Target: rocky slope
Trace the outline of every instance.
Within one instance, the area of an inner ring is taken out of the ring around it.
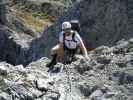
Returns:
[[[9,14],[10,17],[7,17],[8,21],[11,23],[7,25],[4,23],[0,22],[0,86],[0,100],[133,100],[133,62],[133,39],[127,40],[122,40],[116,43],[116,45],[110,47],[106,46],[101,46],[90,52],[89,53],[89,59],[78,56],[79,59],[71,64],[65,65],[59,63],[55,65],[52,71],[48,72],[46,65],[49,61],[49,59],[43,56],[49,55],[49,51],[51,47],[57,43],[58,38],[58,34],[60,27],[61,22],[65,20],[69,20],[74,18],[78,18],[81,22],[82,32],[86,33],[91,31],[96,34],[89,34],[85,35],[81,34],[89,46],[87,38],[88,39],[93,41],[89,43],[94,47],[100,45],[112,45],[118,40],[124,38],[128,38],[132,36],[131,31],[132,33],[132,23],[129,23],[129,19],[132,19],[132,15],[131,12],[128,12],[128,22],[126,19],[125,11],[132,11],[132,9],[127,10],[123,7],[131,8],[131,0],[124,1],[126,0],[115,1],[113,0],[100,0],[102,1],[94,0],[87,0],[89,1],[82,0],[81,2],[76,4],[74,8],[67,12],[64,17],[61,16],[55,25],[57,25],[46,29],[44,33],[41,37],[36,38],[32,36],[34,32],[28,28],[19,20],[13,16]],[[101,18],[101,16],[104,6],[105,7],[104,11],[110,13]],[[19,34],[19,32],[24,32],[25,30],[30,34]],[[101,36],[100,40],[95,41],[96,36],[100,36]],[[122,16],[113,16],[118,14]],[[112,37],[114,33],[116,34],[112,39]],[[106,31],[110,34],[105,34]],[[0,9],[0,15],[2,10]],[[89,10],[89,12],[83,12]],[[88,16],[92,16],[89,19]],[[128,28],[128,33],[126,29],[126,28]],[[107,36],[109,38],[104,38]],[[103,7],[103,3],[105,4]],[[16,33],[16,29],[18,30]]]
[[[91,59],[86,59],[79,56],[78,60],[69,65],[64,65],[60,63],[56,64],[51,72],[47,73],[48,67],[47,69],[46,65],[49,61],[49,59],[44,57],[36,61],[31,63],[25,67],[21,65],[15,66],[13,66],[5,62],[1,62],[0,65],[0,100],[132,100],[133,98],[132,94],[133,94],[133,59],[133,39],[128,40],[130,41],[119,41],[116,46],[111,47],[101,46],[97,48],[92,52],[89,53],[89,58]]]

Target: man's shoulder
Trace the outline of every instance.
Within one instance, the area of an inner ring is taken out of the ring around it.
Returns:
[[[79,37],[77,38],[81,37],[77,31],[74,32],[74,33],[76,37]]]
[[[62,30],[59,34],[59,36],[63,35],[64,33]]]
[[[61,31],[59,34],[63,34],[65,32]]]

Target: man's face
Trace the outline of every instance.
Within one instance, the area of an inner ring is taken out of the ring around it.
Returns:
[[[71,33],[71,29],[65,29],[63,30],[66,35],[70,35]]]

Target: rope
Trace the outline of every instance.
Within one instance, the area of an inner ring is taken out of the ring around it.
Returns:
[[[67,100],[68,95],[70,92],[70,95],[72,91],[71,90],[71,86],[72,88],[71,84],[70,71],[68,63],[67,65],[64,65],[66,74],[67,76],[67,83],[69,87],[70,88],[67,88],[66,92],[66,96],[65,100]],[[70,96],[71,98],[71,95]]]

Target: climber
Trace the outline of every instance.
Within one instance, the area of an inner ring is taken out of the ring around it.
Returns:
[[[67,22],[63,22],[62,25],[62,31],[59,35],[59,42],[56,46],[51,49],[51,54],[53,57],[50,63],[46,65],[48,66],[46,67],[50,67],[49,68],[54,65],[56,64],[57,57],[58,58],[61,60],[66,60],[65,56],[71,55],[72,58],[70,62],[68,63],[72,62],[74,56],[76,52],[77,48],[80,48],[82,52],[83,55],[87,58],[88,58],[88,56],[86,48],[80,36],[77,31],[73,30],[72,31],[72,27],[71,23],[66,21]],[[67,51],[67,55],[66,53]]]

